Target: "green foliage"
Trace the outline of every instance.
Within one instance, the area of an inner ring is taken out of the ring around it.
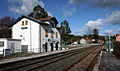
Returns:
[[[105,40],[105,36],[99,36],[99,40]]]
[[[45,18],[49,17],[48,13],[43,9],[45,8],[43,8],[39,5],[38,5],[33,8],[33,12],[28,15],[30,17],[37,18],[35,19]]]
[[[69,33],[71,33],[70,26],[69,28],[69,24],[65,19],[62,23],[61,21],[60,30],[61,35],[61,39],[62,43],[64,41],[70,42],[71,41]]]
[[[61,27],[60,25],[61,33],[66,33],[67,34],[71,33],[70,26],[69,28],[69,24],[65,19],[62,23],[61,21]]]
[[[99,38],[98,31],[99,30],[95,29],[93,31],[93,39],[95,39],[95,42],[96,44]]]

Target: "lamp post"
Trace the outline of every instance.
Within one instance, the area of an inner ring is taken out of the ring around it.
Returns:
[[[110,37],[109,35],[109,39],[108,44],[109,42],[108,46],[108,50],[111,54],[111,42]]]

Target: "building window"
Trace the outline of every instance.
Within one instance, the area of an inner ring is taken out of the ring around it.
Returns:
[[[28,25],[28,21],[27,20],[25,25]]]
[[[2,41],[0,41],[0,47],[4,47],[4,42]]]
[[[51,32],[51,38],[53,38],[53,32]]]
[[[22,21],[22,26],[24,26],[24,21]]]
[[[56,31],[56,38],[58,38],[58,33]]]
[[[45,37],[48,37],[48,30],[46,28],[45,33]]]

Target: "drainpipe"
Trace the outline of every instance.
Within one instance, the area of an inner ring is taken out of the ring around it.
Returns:
[[[31,29],[32,29],[31,26],[31,20],[30,22],[30,50],[32,53],[32,40]]]
[[[40,54],[41,52],[41,24],[39,24],[39,44]]]

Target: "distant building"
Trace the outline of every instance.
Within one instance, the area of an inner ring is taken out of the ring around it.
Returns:
[[[92,39],[92,42],[95,42],[95,39]]]
[[[89,39],[88,38],[87,43],[92,43],[92,41],[93,40]]]
[[[60,29],[57,26],[58,22],[55,17],[51,17],[40,19],[36,19],[29,17],[26,16],[22,16],[16,20],[11,26],[12,26],[12,34],[13,32],[12,37],[14,39],[21,39],[22,49],[22,50],[26,51],[25,50],[28,52],[46,52],[50,51],[59,50],[60,44],[60,34],[58,29]]]
[[[98,40],[99,43],[104,43],[104,40]]]
[[[120,34],[117,34],[116,37],[116,41],[120,41]]]
[[[82,38],[80,41],[80,44],[86,44],[87,43],[85,39]]]
[[[73,42],[72,45],[77,45],[79,43],[77,42]]]

